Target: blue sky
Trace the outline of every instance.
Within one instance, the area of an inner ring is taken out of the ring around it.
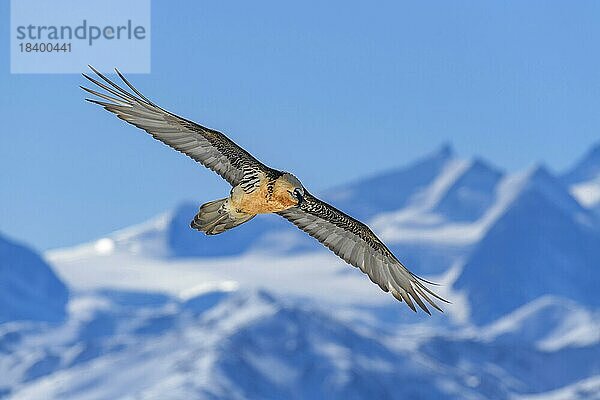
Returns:
[[[541,160],[560,172],[600,138],[600,3],[591,1],[569,2],[536,1],[488,2],[361,2],[246,2],[152,2],[152,74],[129,76],[140,90],[166,108],[229,134],[233,139],[273,167],[293,171],[313,191],[404,164],[450,140],[460,156],[480,155],[511,172]],[[220,178],[83,100],[82,78],[76,74],[11,75],[8,56],[8,1],[1,2],[0,52],[6,55],[0,64],[0,107],[3,123],[0,142],[0,231],[43,249],[75,244],[144,220],[189,198],[201,203],[227,195],[228,187]]]

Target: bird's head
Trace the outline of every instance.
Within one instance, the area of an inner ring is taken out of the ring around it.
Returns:
[[[289,173],[284,173],[281,178],[285,187],[285,189],[292,200],[296,206],[300,206],[304,200],[304,189],[300,181],[293,175]]]

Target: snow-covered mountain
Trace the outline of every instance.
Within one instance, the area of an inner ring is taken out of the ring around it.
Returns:
[[[520,396],[516,396],[515,399],[520,400],[562,400],[566,399],[571,400],[600,400],[600,377],[596,376],[553,391],[537,394]]]
[[[598,374],[600,341],[591,328],[587,333],[587,340],[556,343],[552,338],[560,336],[563,329],[600,325],[600,316],[573,305],[562,307],[563,299],[547,299],[517,310],[515,323],[505,320],[480,330],[444,330],[439,326],[425,324],[405,325],[403,329],[387,330],[359,323],[330,308],[272,294],[265,291],[240,291],[226,287],[204,291],[188,297],[173,297],[159,294],[105,290],[75,294],[71,302],[68,320],[62,325],[23,324],[9,327],[0,333],[3,355],[0,359],[0,392],[8,399],[107,399],[123,397],[181,399],[196,398],[251,399],[257,398],[340,399],[344,398],[501,399],[555,391],[581,381],[586,382]],[[551,307],[553,322],[549,334],[543,333],[546,307]],[[528,335],[526,340],[517,339],[529,326],[538,329],[539,334]],[[573,306],[578,317],[572,319]]]
[[[7,321],[28,320],[59,321],[65,316],[65,311],[68,295],[66,287],[56,276],[49,265],[37,254],[23,245],[14,242],[0,235],[0,324]]]
[[[547,323],[543,320],[549,317],[556,320],[569,318],[569,314],[544,315],[535,313],[522,320],[513,328],[514,336],[505,331],[505,335],[513,336],[511,341],[505,337],[494,341],[485,336],[488,332],[473,331],[454,335],[443,334],[425,341],[419,346],[419,351],[451,369],[456,368],[465,376],[471,376],[478,393],[485,398],[500,399],[517,397],[514,395],[527,395],[549,393],[578,382],[600,376],[600,342],[596,339],[585,344],[572,344],[551,349],[541,349],[527,340],[518,340],[519,329],[526,332],[530,327],[534,330]],[[568,322],[560,321],[558,325],[568,325]],[[594,323],[597,328],[598,320],[596,315]],[[524,307],[536,307],[528,305]]]
[[[70,321],[62,327],[52,327],[36,335],[35,340],[15,348],[4,361],[27,367],[13,369],[0,377],[5,385],[12,380],[23,382],[7,390],[10,399],[62,398],[117,398],[125,393],[134,398],[299,398],[332,399],[392,398],[398,396],[433,399],[445,397],[470,388],[453,387],[452,378],[434,370],[410,351],[394,351],[371,333],[358,331],[350,326],[315,309],[279,299],[264,291],[246,293],[207,292],[186,301],[124,292],[102,292],[74,298]]]
[[[600,214],[600,142],[586,154],[569,170],[563,174],[562,179],[565,184],[569,186],[572,193],[580,202],[584,206],[594,210]]]
[[[341,209],[346,210],[361,219],[368,219],[374,215],[384,212],[397,210],[405,207],[416,200],[415,195],[422,193],[446,170],[457,160],[451,145],[445,144],[434,152],[404,167],[333,188],[324,192],[323,197]]]
[[[600,297],[596,293],[600,285],[600,231],[595,217],[582,207],[569,194],[565,187],[543,167],[536,167],[519,176],[512,177],[503,184],[511,187],[511,200],[488,229],[465,261],[461,274],[453,286],[458,290],[464,290],[471,304],[478,304],[471,308],[471,318],[478,323],[487,323],[518,307],[543,295],[552,294],[572,299],[587,305],[600,307]]]
[[[51,251],[45,255],[59,277],[72,288],[66,314],[54,324],[36,319],[0,323],[0,398],[21,399],[204,398],[208,399],[357,398],[490,399],[593,398],[600,378],[600,230],[599,218],[576,194],[569,178],[557,178],[542,165],[509,175],[481,159],[467,160],[457,157],[448,145],[403,168],[320,192],[320,196],[368,223],[412,270],[442,284],[438,291],[453,302],[439,315],[412,314],[373,284],[358,270],[350,267],[278,216],[264,216],[223,235],[207,237],[191,230],[188,226],[200,203],[184,203],[150,221],[73,248]],[[24,266],[19,271],[35,271],[27,280],[46,278],[46,270]],[[65,288],[62,303],[68,301]]]
[[[534,166],[526,171],[507,175],[481,159],[467,160],[456,157],[450,146],[445,146],[404,168],[325,191],[321,196],[349,213],[365,220],[403,261],[419,274],[441,275],[453,269],[453,281],[448,283],[466,299],[463,312],[469,313],[472,322],[482,324],[487,323],[542,295],[551,294],[573,299],[587,305],[598,306],[599,297],[590,294],[599,284],[600,275],[595,267],[600,258],[599,219],[576,200],[563,183],[542,166]],[[119,232],[88,246],[87,258],[106,251],[178,260],[192,257],[206,259],[240,257],[253,254],[279,259],[307,254],[330,254],[322,246],[277,216],[260,216],[240,228],[214,237],[206,237],[189,229],[189,221],[197,211],[197,205],[184,204],[151,222]],[[481,304],[476,308],[470,309],[469,304]],[[390,202],[397,201],[396,209]]]
[[[552,351],[567,347],[583,347],[600,343],[600,312],[596,309],[589,309],[571,300],[554,296],[543,296],[502,317],[480,331],[480,337],[487,341],[524,344],[528,343],[541,350]]]

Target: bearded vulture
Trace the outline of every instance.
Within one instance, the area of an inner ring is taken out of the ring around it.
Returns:
[[[87,100],[101,106],[123,120],[147,132],[153,137],[217,173],[231,185],[232,189],[228,197],[203,204],[191,222],[191,227],[208,235],[218,234],[251,220],[255,215],[263,213],[275,213],[286,219],[317,240],[350,265],[357,267],[385,292],[390,292],[397,300],[405,302],[412,310],[416,311],[415,303],[430,315],[426,302],[436,309],[442,311],[432,298],[448,303],[424,284],[432,284],[409,271],[371,230],[368,226],[312,195],[293,174],[269,168],[220,132],[203,126],[165,110],[144,96],[115,68],[116,73],[130,91],[118,85],[90,66],[99,79],[83,74],[92,83],[106,92],[101,92],[81,86],[84,90],[97,97]]]

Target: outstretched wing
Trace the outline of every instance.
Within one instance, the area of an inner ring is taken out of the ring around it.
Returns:
[[[417,311],[413,301],[417,303],[425,312],[430,313],[423,299],[436,309],[442,311],[440,307],[432,300],[430,296],[434,297],[442,301],[446,301],[426,287],[424,283],[431,283],[420,278],[409,271],[391,252],[383,243],[367,226],[317,198],[305,191],[304,200],[300,207],[295,207],[278,213],[327,247],[346,262],[358,268],[383,290],[392,293],[395,298],[406,303],[412,310]]]
[[[239,185],[245,175],[256,174],[256,171],[264,171],[269,169],[223,134],[217,131],[210,129],[178,116],[158,106],[149,100],[130,84],[120,72],[115,69],[116,73],[133,93],[121,87],[90,66],[92,70],[104,83],[97,80],[85,74],[83,76],[108,93],[103,93],[81,86],[86,91],[106,101],[95,99],[85,99],[91,102],[100,105],[120,118],[146,131],[156,139],[185,154],[218,174],[233,186]]]

